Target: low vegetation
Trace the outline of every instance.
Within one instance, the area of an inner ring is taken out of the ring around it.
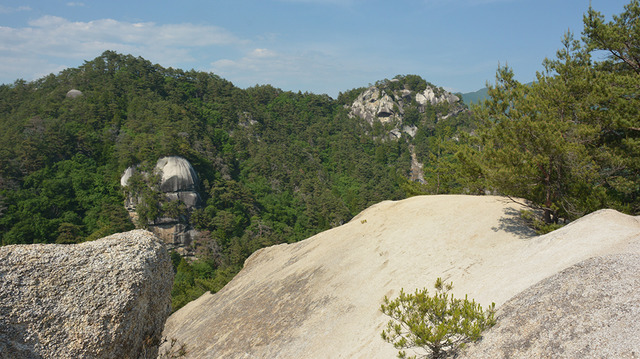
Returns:
[[[398,298],[391,300],[385,296],[381,311],[392,318],[381,335],[384,340],[394,345],[395,349],[399,349],[398,358],[425,358],[438,359],[453,356],[467,343],[478,340],[481,336],[481,332],[495,324],[495,304],[486,310],[472,300],[455,298],[449,292],[453,287],[452,283],[446,284],[439,277],[435,283],[435,293],[431,296],[426,288],[420,290],[416,290],[414,294],[407,294],[402,289]],[[414,356],[408,356],[404,349],[413,349],[419,353]]]

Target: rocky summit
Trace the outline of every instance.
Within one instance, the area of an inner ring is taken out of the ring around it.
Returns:
[[[482,196],[443,195],[414,197],[397,202],[387,201],[368,208],[348,223],[294,244],[283,244],[260,250],[248,258],[242,271],[224,288],[216,294],[205,294],[171,315],[166,324],[164,335],[186,345],[189,358],[393,358],[398,352],[379,335],[389,319],[379,311],[383,297],[397,298],[401,288],[410,293],[417,288],[431,287],[438,276],[454,283],[453,294],[459,298],[467,294],[485,307],[494,301],[499,308],[515,296],[544,279],[591,258],[616,254],[640,253],[640,220],[609,209],[595,212],[547,235],[537,236],[520,220],[521,205],[502,197]],[[622,280],[622,286],[628,285],[630,291],[614,291],[619,316],[631,315],[626,321],[637,318],[637,305],[625,306],[640,290],[638,279],[630,280],[629,274],[638,272],[633,267],[622,276],[605,271],[608,262],[595,260],[590,271],[604,270],[605,276],[592,282]],[[617,353],[630,353],[635,350],[637,335],[619,326],[606,333],[610,337],[625,337]],[[515,319],[519,313],[556,307],[539,306],[535,301],[522,301],[522,307],[513,307]],[[560,333],[568,318],[544,316],[556,320],[545,324]],[[587,323],[611,323],[611,313],[601,311]],[[567,314],[590,310],[589,300],[582,300]],[[591,283],[581,295],[605,296],[608,292],[597,294]],[[579,358],[579,352],[567,347],[565,357]],[[542,286],[543,290],[553,291],[553,286]],[[512,330],[529,330],[515,325]],[[583,335],[582,328],[571,335]],[[512,345],[526,345],[523,340]],[[618,262],[617,269],[627,262]]]
[[[441,88],[428,83],[418,91],[410,88],[406,85],[399,85],[399,80],[395,79],[381,82],[362,91],[350,106],[349,116],[361,118],[372,125],[376,122],[389,123],[395,126],[390,133],[392,138],[399,138],[404,132],[411,137],[415,136],[417,128],[412,124],[403,123],[405,111],[410,108],[416,108],[419,113],[424,113],[427,107],[445,104],[444,111],[437,114],[437,119],[443,119],[467,109],[457,96],[448,92]]]
[[[0,358],[155,358],[164,323],[171,310],[170,294],[173,278],[173,272],[169,256],[163,245],[149,231],[135,230],[76,245],[13,245],[0,247]]]

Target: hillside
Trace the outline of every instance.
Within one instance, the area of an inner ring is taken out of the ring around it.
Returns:
[[[166,156],[179,156],[191,162],[197,174],[201,206],[190,215],[191,224],[201,235],[191,245],[199,261],[192,263],[173,257],[177,272],[173,306],[177,308],[208,290],[217,291],[240,269],[244,260],[257,249],[274,244],[295,242],[344,223],[365,208],[381,201],[402,199],[415,191],[409,178],[430,185],[434,194],[444,190],[440,183],[422,174],[431,164],[431,153],[440,151],[436,139],[448,138],[459,129],[472,127],[472,119],[466,108],[451,94],[417,76],[409,75],[378,81],[373,87],[348,90],[335,100],[325,95],[286,92],[268,85],[242,89],[214,74],[161,67],[144,59],[108,51],[78,67],[31,82],[20,81],[0,87],[0,236],[2,245],[29,243],[77,243],[132,229],[134,225],[124,208],[125,196],[119,180],[127,168],[135,165],[142,173],[153,168],[157,161]],[[180,215],[184,210],[179,203],[166,200],[153,191],[155,178],[149,178],[128,189],[144,200],[137,213],[150,221]],[[379,94],[380,104],[395,114],[379,111],[370,118],[353,110],[363,104],[364,96]]]
[[[640,223],[637,218],[609,210],[598,211],[550,234],[536,237],[519,219],[520,206],[502,197],[484,196],[447,196],[416,196],[402,201],[386,201],[368,208],[348,223],[294,244],[284,244],[260,250],[247,260],[243,269],[224,289],[215,294],[205,294],[172,315],[166,323],[164,335],[186,343],[190,357],[360,358],[392,358],[397,353],[392,346],[381,339],[379,335],[388,319],[379,310],[383,296],[397,296],[401,288],[409,291],[431,285],[438,276],[454,283],[454,294],[459,297],[467,294],[484,305],[494,302],[499,307],[513,296],[542,280],[580,261],[599,255],[640,251]]]

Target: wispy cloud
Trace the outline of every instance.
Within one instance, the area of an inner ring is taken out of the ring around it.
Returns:
[[[81,2],[67,2],[66,5],[70,7],[84,7],[85,5],[85,3]]]
[[[29,22],[27,28],[0,27],[0,67],[0,78],[4,79],[19,76],[29,80],[34,79],[24,75],[34,71],[32,67],[38,65],[38,71],[55,71],[71,60],[79,61],[93,58],[106,50],[129,53],[171,66],[193,60],[194,50],[215,46],[229,46],[240,45],[246,42],[223,28],[207,25],[197,25],[186,23],[161,25],[151,22],[132,23],[109,19],[103,19],[85,22],[73,22],[61,17],[53,16],[44,16]]]
[[[242,88],[259,84],[268,84],[288,90],[297,91],[312,91],[318,93],[326,93],[331,92],[330,82],[335,87],[337,81],[340,88],[344,86],[341,82],[345,80],[351,75],[365,70],[366,66],[356,60],[357,64],[346,63],[332,53],[330,49],[275,50],[264,48],[254,48],[247,51],[237,59],[222,59],[212,62],[209,70],[226,78],[233,79],[234,83]],[[329,93],[335,96],[337,93]]]
[[[27,11],[31,11],[32,9],[28,6],[11,7],[7,7],[2,5],[0,5],[0,14],[10,14],[18,12]]]

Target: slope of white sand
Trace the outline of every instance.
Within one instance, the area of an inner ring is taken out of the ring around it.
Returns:
[[[485,306],[493,302],[498,306],[535,283],[582,260],[598,255],[640,251],[640,220],[609,209],[598,211],[548,235],[537,237],[518,220],[519,205],[501,197],[444,195],[415,197],[397,202],[383,202],[368,208],[347,224],[324,232],[298,243],[274,246],[260,250],[249,258],[240,274],[218,293],[204,295],[175,313],[167,321],[163,335],[187,344],[188,357],[217,358],[391,358],[398,352],[379,336],[388,319],[379,310],[383,296],[396,297],[401,287],[408,291],[424,287],[431,288],[437,276],[454,283],[454,295],[468,295]]]

